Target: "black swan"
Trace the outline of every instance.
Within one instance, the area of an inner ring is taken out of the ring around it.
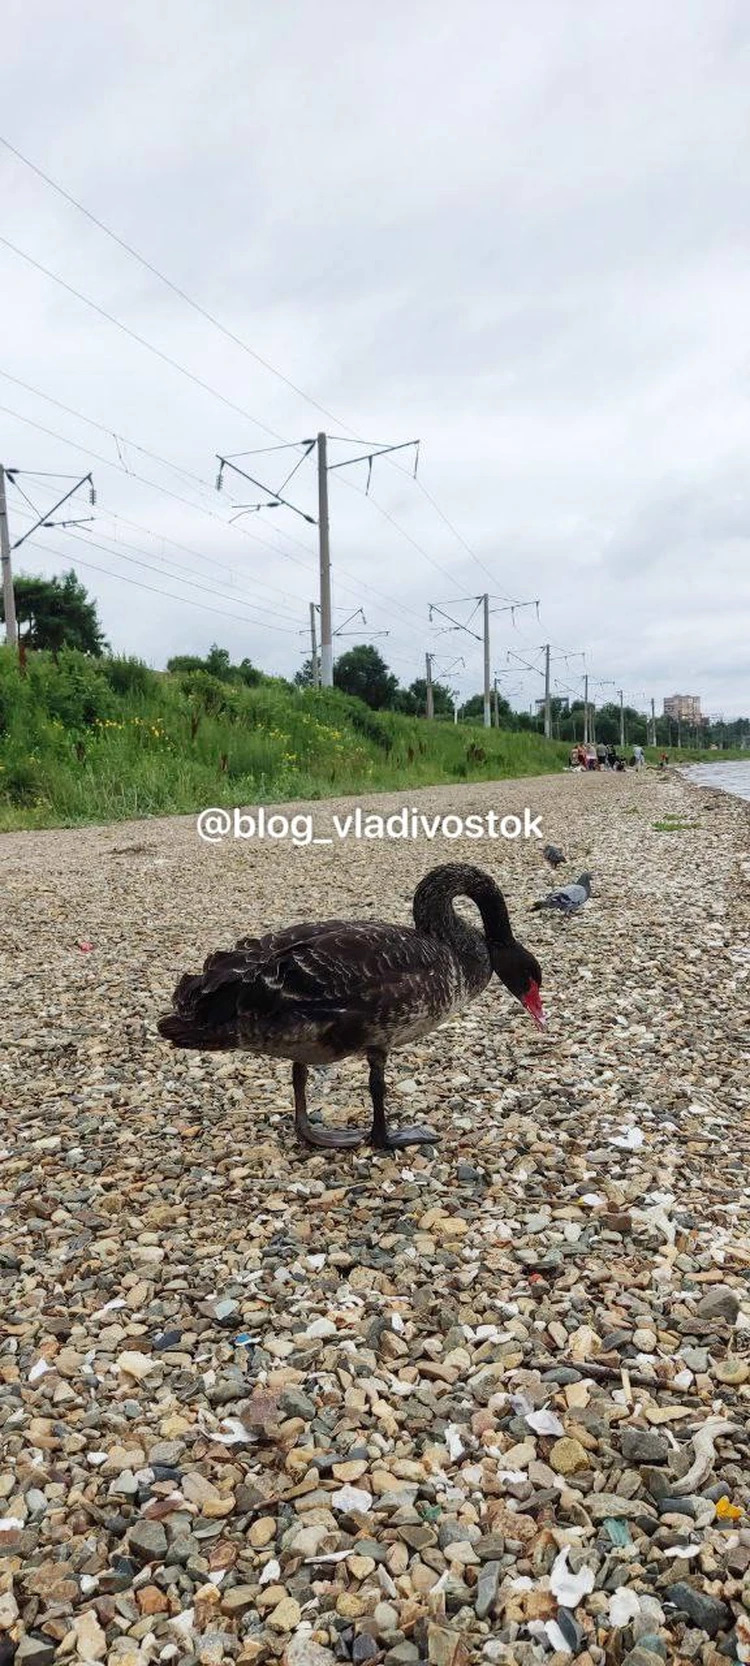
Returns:
[[[494,972],[540,1026],[546,1022],[540,996],[541,970],[534,956],[514,938],[503,895],[489,875],[471,865],[447,864],[434,869],[420,882],[413,900],[414,928],[375,921],[303,923],[256,938],[242,938],[234,949],[210,954],[200,975],[184,974],[173,995],[174,1010],[158,1022],[159,1034],[179,1048],[203,1050],[239,1049],[292,1061],[296,1133],[312,1147],[343,1148],[359,1145],[366,1136],[355,1130],[317,1127],[308,1120],[305,1090],[308,1068],[360,1054],[368,1058],[373,1117],[369,1140],[376,1148],[391,1150],[438,1139],[431,1130],[419,1126],[390,1131],[386,1121],[384,1067],[390,1050],[422,1037],[480,995]],[[474,901],[481,915],[483,931],[467,923],[453,910],[452,900],[461,895]]]

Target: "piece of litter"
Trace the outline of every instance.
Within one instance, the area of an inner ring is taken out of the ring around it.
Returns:
[[[733,1504],[727,1496],[724,1496],[718,1500],[716,1507],[716,1518],[721,1521],[736,1521],[742,1518],[744,1511],[739,1507]]]
[[[663,1548],[661,1553],[663,1556],[676,1557],[687,1560],[700,1553],[701,1546],[692,1544],[687,1546],[675,1546]]]
[[[585,1565],[575,1574],[569,1568],[567,1563],[570,1547],[566,1546],[560,1551],[553,1564],[550,1576],[550,1589],[560,1605],[567,1608],[575,1608],[594,1588],[594,1574],[591,1568]]]
[[[222,1425],[225,1432],[211,1432],[209,1437],[212,1441],[223,1445],[242,1444],[249,1444],[253,1437],[238,1418],[229,1417],[222,1420]]]
[[[609,1623],[614,1628],[623,1628],[633,1620],[639,1617],[641,1611],[639,1598],[636,1592],[625,1586],[621,1586],[610,1596],[609,1607]]]

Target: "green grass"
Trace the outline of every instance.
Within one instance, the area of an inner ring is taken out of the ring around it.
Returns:
[[[677,832],[685,830],[695,830],[700,827],[700,823],[692,821],[685,820],[676,815],[663,818],[665,819],[654,821],[652,824],[653,829],[660,832]]]
[[[337,690],[301,690],[279,679],[262,678],[256,687],[223,683],[201,671],[177,675],[153,672],[135,660],[92,660],[72,651],[29,655],[24,677],[12,653],[0,649],[0,830],[94,823],[169,814],[191,814],[203,808],[343,796],[370,791],[537,775],[560,769],[568,761],[569,747],[527,731],[497,731],[375,712]]]

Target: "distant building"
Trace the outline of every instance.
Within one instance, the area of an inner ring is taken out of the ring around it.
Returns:
[[[691,726],[701,725],[709,721],[701,712],[701,701],[699,696],[676,694],[670,697],[665,697],[663,705],[663,715],[671,720]]]

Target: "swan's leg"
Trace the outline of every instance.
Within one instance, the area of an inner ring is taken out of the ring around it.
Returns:
[[[310,1122],[307,1112],[305,1088],[309,1069],[305,1064],[293,1063],[293,1082],[295,1105],[295,1130],[299,1139],[310,1146],[327,1149],[343,1149],[352,1148],[362,1144],[366,1136],[357,1130],[326,1128]]]
[[[369,1142],[378,1149],[395,1150],[417,1144],[437,1142],[440,1138],[433,1130],[420,1126],[411,1126],[393,1131],[388,1128],[385,1106],[385,1051],[378,1049],[370,1049],[367,1054],[369,1066],[369,1085],[373,1108],[373,1121]]]

